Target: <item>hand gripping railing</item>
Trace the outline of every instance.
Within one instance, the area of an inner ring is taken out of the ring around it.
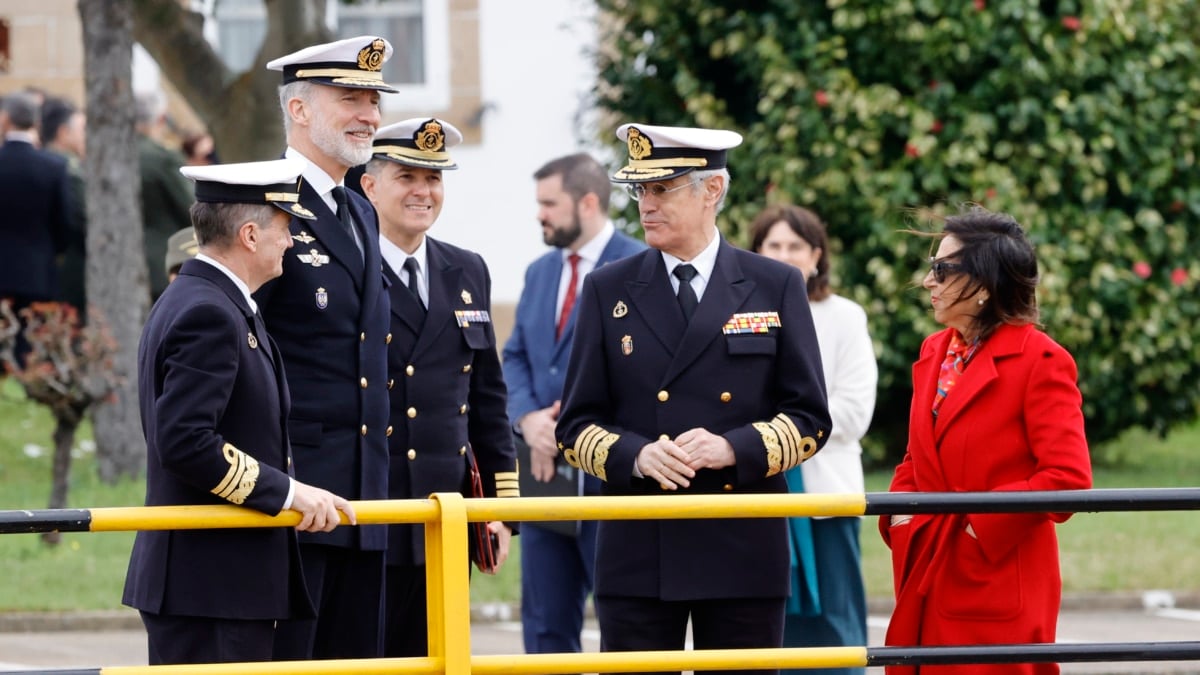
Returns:
[[[803,668],[968,663],[1096,662],[1200,660],[1200,642],[1167,642],[1084,644],[974,645],[934,647],[846,647],[632,652],[522,655],[471,655],[470,644],[467,522],[500,520],[517,521],[667,519],[749,517],[890,515],[923,513],[1082,512],[1200,510],[1200,488],[1156,488],[1040,492],[831,494],[827,495],[680,495],[635,497],[575,497],[466,500],[456,493],[440,493],[423,500],[353,502],[358,524],[425,523],[429,640],[429,657],[394,659],[359,659],[187,666],[144,666],[22,671],[17,674],[110,675],[321,673],[325,674],[426,673],[453,675],[539,675],[547,673]],[[174,506],[0,511],[0,534],[54,531],[111,531],[295,526],[301,515],[290,510],[273,517],[236,506]]]

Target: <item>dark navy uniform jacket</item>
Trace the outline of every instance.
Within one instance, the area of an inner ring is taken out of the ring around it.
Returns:
[[[586,277],[577,306],[578,315],[563,405],[556,431],[566,460],[603,480],[606,495],[667,495],[654,480],[634,477],[635,459],[643,446],[664,436],[671,438],[699,426],[730,441],[737,463],[722,470],[702,469],[681,493],[786,493],[784,471],[811,455],[828,439],[830,424],[821,364],[803,277],[797,269],[733,247],[721,241],[712,276],[690,323],[685,322],[659,251],[652,249],[602,267]],[[681,600],[787,596],[789,588],[789,551],[785,518],[764,519],[614,520],[599,523],[595,594]]]
[[[286,431],[289,396],[278,351],[266,333],[256,328],[251,309],[233,282],[210,263],[190,259],[151,311],[139,345],[139,395],[142,424],[148,448],[146,499],[147,506],[172,505],[239,504],[274,516],[281,511],[289,491],[290,455]],[[302,580],[295,529],[285,528],[141,531],[135,538],[122,603],[156,614],[239,619],[309,618],[314,613]]]
[[[388,413],[386,358],[388,335],[388,297],[384,288],[376,216],[370,203],[352,191],[346,191],[365,250],[365,259],[340,221],[308,183],[302,181],[300,203],[318,217],[315,221],[293,218],[289,225],[295,245],[285,254],[282,276],[264,285],[255,295],[266,323],[282,353],[293,403],[288,426],[298,479],[353,501],[387,499],[387,441],[385,435]],[[301,533],[301,541],[380,551],[387,545],[385,526],[340,527],[330,533]]]
[[[467,445],[473,449],[479,464],[486,497],[518,497],[516,455],[506,411],[506,394],[490,312],[491,279],[485,263],[479,254],[426,237],[429,288],[428,311],[425,315],[407,288],[385,263],[390,280],[392,341],[388,351],[391,394],[391,415],[389,497],[393,499],[425,498],[434,492],[462,492],[467,476]],[[388,564],[424,565],[423,527],[416,525],[389,525]]]
[[[0,296],[13,296],[28,300],[51,300],[57,298],[58,286],[55,255],[65,249],[72,213],[68,167],[65,159],[20,140],[11,140],[0,146],[0,230],[0,250],[4,250],[6,259],[0,270]]]

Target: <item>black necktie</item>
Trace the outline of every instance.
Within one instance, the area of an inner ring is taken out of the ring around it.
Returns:
[[[332,192],[337,208],[336,212],[339,219],[359,251],[361,257],[363,254],[363,247],[358,235],[348,205],[344,186],[334,186]]]
[[[677,294],[677,298],[686,320],[690,320],[698,304],[698,299],[690,282],[697,275],[697,271],[691,264],[681,264],[674,268],[673,273],[679,280],[679,288]]]
[[[426,308],[420,296],[418,282],[418,275],[419,265],[414,257],[408,257],[403,264],[403,269],[408,273],[408,279],[406,286],[416,302],[422,309]]]

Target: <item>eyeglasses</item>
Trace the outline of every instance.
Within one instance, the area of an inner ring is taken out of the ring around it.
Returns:
[[[652,184],[648,187],[644,184],[640,183],[626,184],[625,187],[631,198],[636,201],[641,201],[647,193],[656,198],[661,198],[667,194],[697,184],[696,180],[690,180],[674,187],[668,188],[659,183]]]
[[[962,273],[966,270],[962,264],[938,259],[932,257],[928,259],[933,276],[936,282],[940,284],[945,282],[948,275]]]

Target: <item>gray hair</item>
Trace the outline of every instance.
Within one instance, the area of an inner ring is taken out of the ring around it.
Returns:
[[[282,114],[285,136],[290,133],[292,122],[288,109],[288,101],[295,97],[308,103],[312,100],[316,85],[306,80],[297,80],[280,86],[278,90],[280,106]]]
[[[159,91],[149,91],[135,94],[135,124],[139,126],[149,125],[155,122],[166,111],[166,103]]]
[[[691,174],[693,181],[693,192],[698,194],[701,190],[700,185],[710,177],[719,176],[723,177],[723,187],[716,206],[716,213],[720,213],[724,207],[725,199],[729,189],[731,178],[730,174],[726,168],[712,170],[696,171]]]
[[[34,129],[38,122],[40,114],[40,106],[37,99],[33,94],[19,91],[7,95],[3,100],[3,108],[12,127],[17,130],[26,131]]]

